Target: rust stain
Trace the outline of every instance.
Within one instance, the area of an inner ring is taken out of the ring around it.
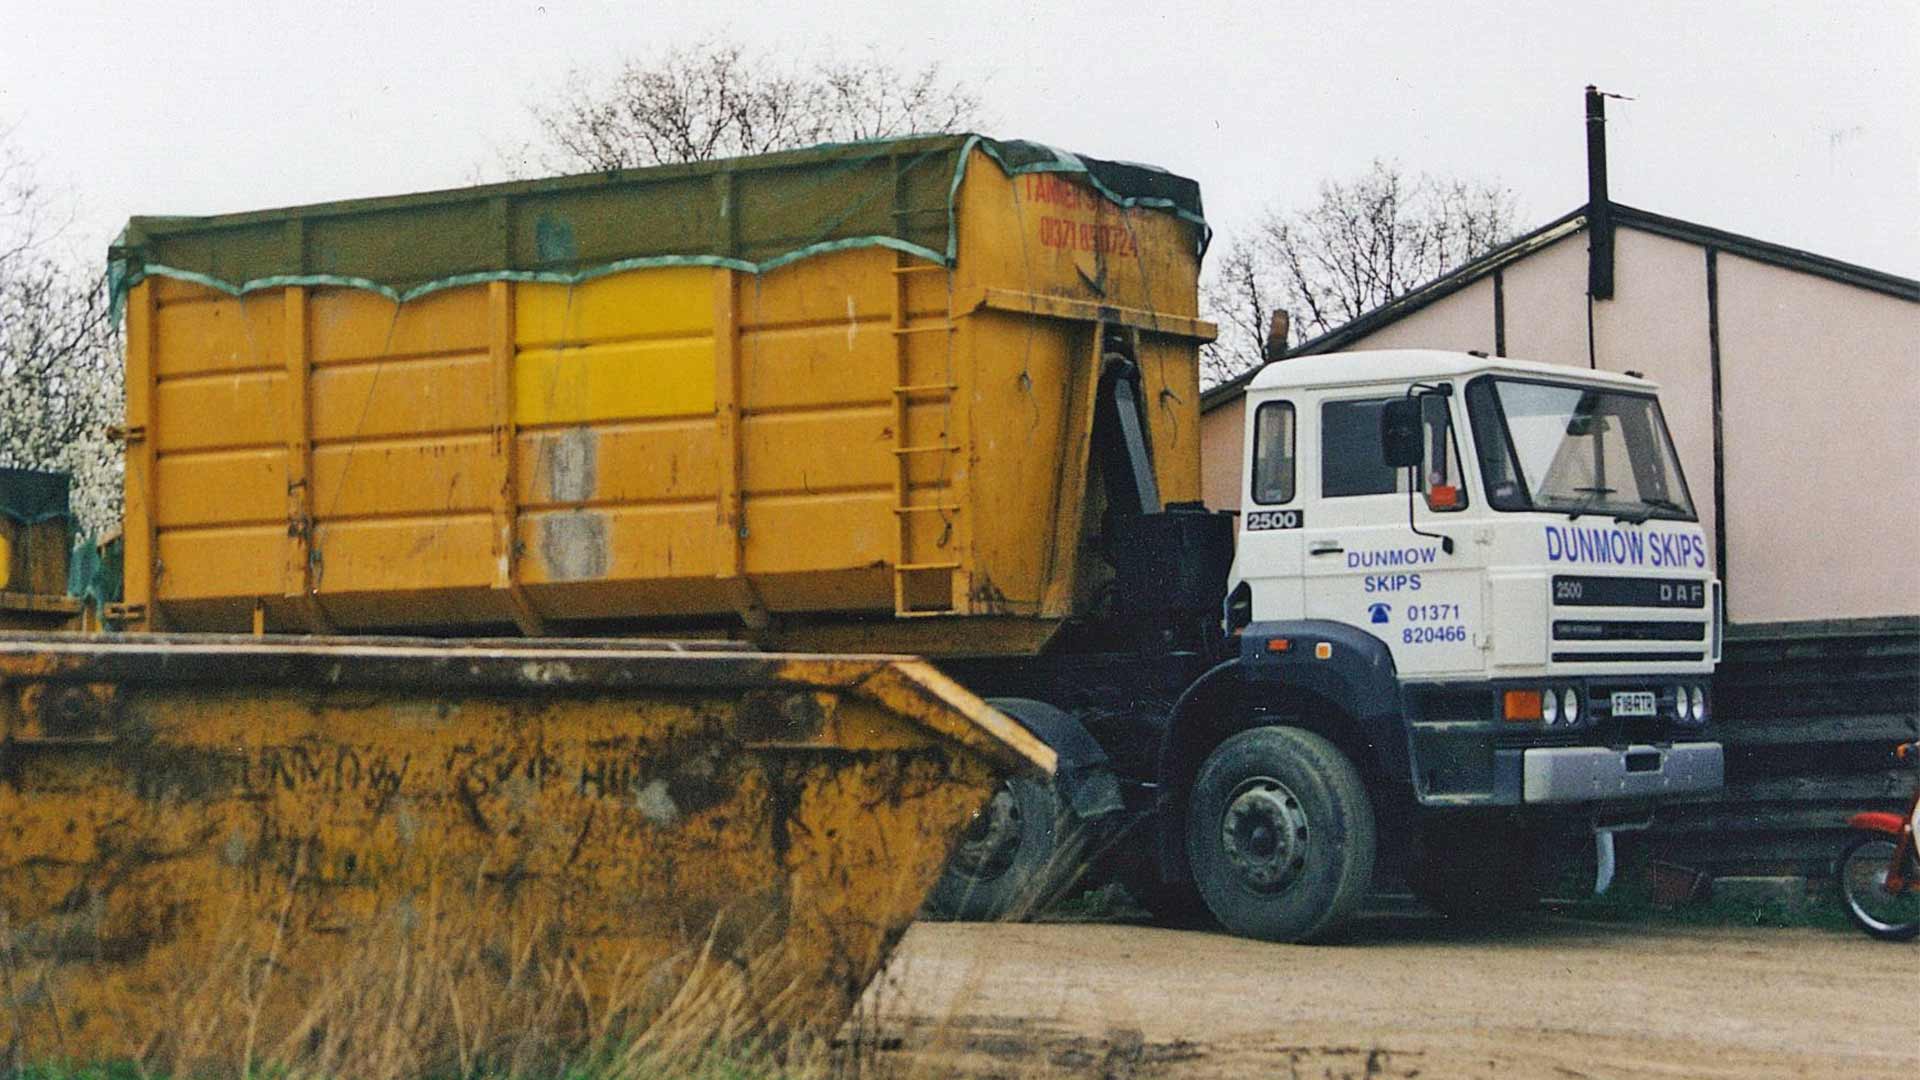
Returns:
[[[0,1022],[27,1057],[121,1057],[137,1046],[144,1066],[178,1072],[193,1054],[231,1063],[252,1020],[260,1047],[285,1045],[315,1000],[353,999],[344,981],[435,960],[420,950],[462,948],[476,955],[519,956],[537,939],[543,964],[577,973],[578,1017],[605,1015],[615,1000],[647,1031],[720,1022],[677,1014],[689,996],[657,992],[696,977],[732,980],[732,1034],[775,1039],[834,1031],[915,913],[956,837],[1011,762],[1039,763],[989,730],[996,714],[919,682],[924,675],[891,661],[784,659],[759,689],[597,690],[561,677],[556,659],[525,684],[554,690],[502,692],[443,687],[380,693],[322,686],[113,685],[42,679],[3,687],[11,730],[68,731],[101,741],[0,744],[0,944],[18,978],[0,993]],[[447,977],[467,994],[500,994],[532,977],[476,962]],[[6,656],[0,672],[59,669],[56,659]],[[565,1038],[591,1034],[579,1018]]]

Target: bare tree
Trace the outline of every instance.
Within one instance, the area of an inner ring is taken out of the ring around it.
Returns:
[[[630,60],[608,79],[573,73],[557,101],[532,108],[544,145],[533,150],[541,165],[552,171],[617,169],[760,153],[821,143],[963,129],[976,121],[981,106],[976,94],[963,84],[946,79],[938,63],[910,73],[874,57],[864,61],[829,60],[803,66],[721,42],[671,50],[652,60]]]
[[[1515,232],[1516,202],[1511,192],[1494,182],[1409,177],[1396,164],[1375,160],[1368,171],[1352,179],[1322,181],[1315,204],[1303,210],[1268,210],[1251,232],[1228,243],[1203,287],[1203,301],[1223,332],[1203,360],[1205,381],[1219,383],[1262,363],[1269,314],[1277,308],[1290,312],[1294,346],[1327,332],[1478,257],[1510,239]]]
[[[74,509],[84,531],[98,535],[116,527],[120,516],[122,460],[120,448],[107,437],[107,426],[120,420],[123,400],[117,329],[111,319],[105,286],[99,275],[73,268],[56,253],[55,242],[63,226],[47,193],[36,184],[26,161],[0,134],[0,466],[67,471],[74,477]]]

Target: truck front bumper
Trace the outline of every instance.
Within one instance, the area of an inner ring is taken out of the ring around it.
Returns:
[[[1691,742],[1661,746],[1634,744],[1623,750],[1604,747],[1558,747],[1525,749],[1522,759],[1521,794],[1525,804],[1556,804],[1665,797],[1717,790],[1724,786],[1724,750],[1719,742]]]

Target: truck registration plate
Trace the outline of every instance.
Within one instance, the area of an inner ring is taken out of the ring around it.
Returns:
[[[1611,695],[1611,714],[1616,717],[1650,717],[1657,715],[1657,696],[1650,692],[1616,692]]]

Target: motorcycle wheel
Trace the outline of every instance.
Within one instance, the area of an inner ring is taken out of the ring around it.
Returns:
[[[1871,936],[1883,940],[1901,941],[1913,939],[1920,931],[1920,894],[1910,890],[1891,895],[1884,887],[1896,849],[1894,840],[1875,833],[1859,837],[1848,846],[1840,857],[1836,874],[1847,913],[1854,923]],[[1909,852],[1906,873],[1910,882],[1916,873],[1913,855]]]

